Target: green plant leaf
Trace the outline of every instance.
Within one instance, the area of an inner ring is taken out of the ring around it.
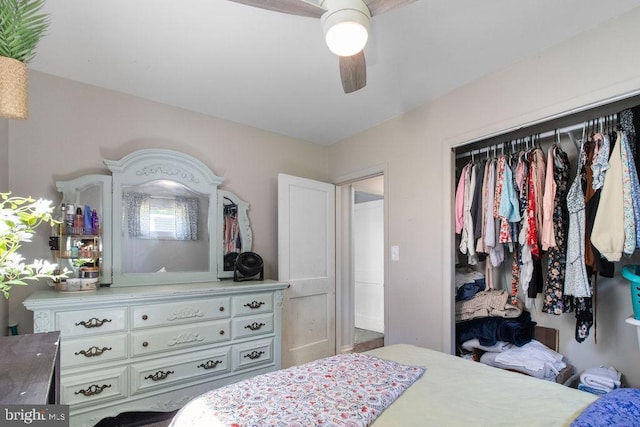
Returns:
[[[48,15],[39,13],[44,4],[44,0],[0,0],[0,55],[18,60],[27,63],[35,56],[35,49],[39,41],[46,31],[50,23]]]

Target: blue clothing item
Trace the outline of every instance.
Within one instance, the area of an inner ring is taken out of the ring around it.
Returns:
[[[485,278],[475,279],[475,282],[466,283],[460,286],[457,291],[455,300],[456,302],[469,300],[480,291],[484,291],[486,287],[486,283]]]
[[[617,427],[624,426],[637,426],[640,419],[640,389],[632,388],[620,388],[605,394],[593,402],[571,423],[570,427],[594,427],[613,426]]]
[[[507,219],[508,222],[517,222],[521,221],[519,202],[513,183],[512,171],[508,164],[505,164],[503,176],[503,185],[501,195],[499,211],[499,215]]]
[[[630,145],[626,134],[623,134],[623,141],[628,157],[629,169],[631,181],[631,192],[636,228],[635,226],[636,234],[636,248],[640,248],[640,185],[634,160],[632,154]]]
[[[521,347],[529,342],[534,338],[536,322],[532,322],[530,313],[524,310],[518,318],[486,317],[473,319],[455,323],[455,334],[458,346],[470,339],[478,338],[480,344],[484,346],[493,346],[499,341],[507,342],[515,345]]]

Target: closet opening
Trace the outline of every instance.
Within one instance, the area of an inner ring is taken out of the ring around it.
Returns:
[[[451,324],[456,354],[479,360],[488,350],[472,351],[462,344],[469,341],[469,324],[493,316],[475,313],[470,315],[469,294],[504,291],[503,318],[509,316],[504,310],[518,310],[518,318],[527,317],[526,324],[516,325],[514,332],[527,332],[526,342],[538,340],[535,327],[553,332],[554,346],[546,345],[561,355],[574,374],[599,365],[614,366],[627,375],[630,383],[640,383],[640,372],[623,354],[638,350],[634,330],[624,322],[631,313],[628,285],[619,273],[624,265],[640,263],[640,239],[620,257],[593,255],[591,233],[598,231],[593,222],[600,208],[598,202],[604,187],[594,184],[594,179],[606,182],[608,175],[601,175],[596,157],[606,145],[608,153],[599,157],[602,161],[614,159],[614,146],[623,147],[628,142],[629,163],[637,173],[640,167],[640,95],[636,92],[515,129],[469,142],[451,149],[456,175],[451,194],[454,244],[452,267],[455,279],[451,285],[454,297]],[[574,232],[576,223],[586,222],[586,234]],[[545,190],[551,182],[556,189],[545,198]],[[468,187],[474,189],[460,198],[459,189]],[[608,217],[607,224],[623,221]],[[461,177],[470,178],[461,186]],[[502,202],[511,208],[502,210]],[[497,181],[503,183],[497,191]]]

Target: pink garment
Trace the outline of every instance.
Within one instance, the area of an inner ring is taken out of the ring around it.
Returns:
[[[543,215],[541,241],[543,250],[546,251],[550,248],[556,246],[553,221],[554,203],[556,192],[556,184],[554,178],[554,168],[553,155],[554,147],[548,150],[545,181],[543,201]]]
[[[464,206],[465,184],[465,176],[471,163],[469,163],[463,167],[458,184],[456,192],[455,201],[455,234],[461,234],[463,228],[464,220]]]

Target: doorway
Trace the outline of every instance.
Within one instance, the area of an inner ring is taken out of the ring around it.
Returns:
[[[364,351],[384,346],[384,287],[385,269],[384,196],[384,175],[379,175],[351,183],[351,241],[350,246],[352,251],[351,280],[350,286],[353,293],[353,351]]]

